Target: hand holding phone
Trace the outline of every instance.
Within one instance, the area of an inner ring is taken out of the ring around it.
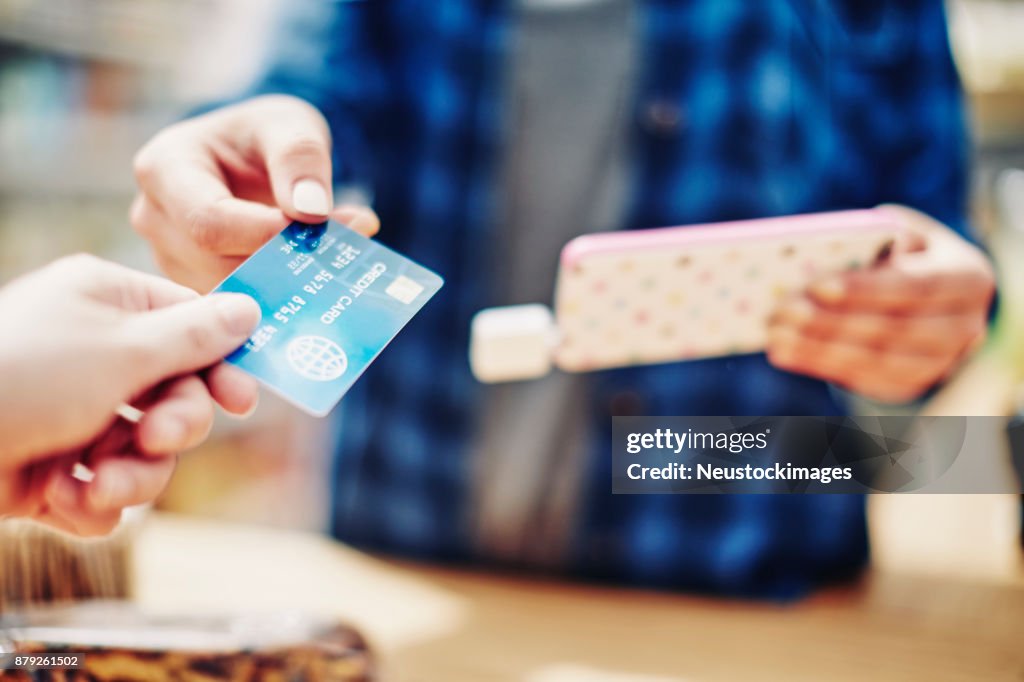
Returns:
[[[805,291],[782,302],[770,322],[766,349],[770,362],[782,369],[820,378],[874,400],[897,403],[914,400],[951,375],[986,338],[995,283],[992,266],[982,252],[946,226],[917,211],[899,205],[880,208],[902,228],[886,258],[872,267],[839,273],[816,281]]]
[[[776,367],[828,381],[874,399],[895,403],[913,400],[955,370],[966,356],[984,340],[994,288],[994,271],[984,255],[952,230],[921,213],[898,205],[873,209],[805,215],[709,225],[581,236],[563,249],[554,314],[541,305],[482,310],[474,320],[470,363],[480,381],[491,382],[540,377],[554,365],[566,371],[582,371],[764,351]]]
[[[773,218],[729,223],[586,235],[573,240],[564,247],[557,281],[553,316],[541,306],[499,308],[482,311],[474,320],[471,362],[476,376],[483,381],[503,381],[544,375],[552,364],[566,371],[575,372],[763,351],[767,342],[770,316],[783,301],[805,290],[809,284],[828,275],[870,266],[891,246],[899,228],[898,222],[882,210],[865,210]]]

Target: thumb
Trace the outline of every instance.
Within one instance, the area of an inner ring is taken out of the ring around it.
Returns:
[[[306,103],[290,102],[256,132],[275,202],[282,211],[292,219],[307,222],[321,222],[327,219],[333,205],[332,186],[331,140],[328,126],[319,111]]]
[[[133,315],[126,325],[125,334],[132,352],[128,369],[132,392],[138,392],[172,377],[202,369],[218,362],[242,345],[261,320],[260,306],[250,297],[238,294],[215,294],[163,308]]]
[[[900,228],[897,233],[893,247],[894,253],[912,253],[927,250],[929,233],[933,232],[936,222],[927,215],[910,207],[898,204],[883,204],[876,207],[876,210],[885,214],[894,220]]]

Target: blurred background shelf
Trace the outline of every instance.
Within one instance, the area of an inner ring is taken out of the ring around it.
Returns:
[[[208,19],[222,9],[223,5],[215,0],[48,0],[44,2],[29,0],[4,0],[0,5],[0,39],[30,48],[80,59],[169,67],[181,53],[182,46],[195,31],[202,28]]]

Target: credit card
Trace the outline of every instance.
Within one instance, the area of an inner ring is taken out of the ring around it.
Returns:
[[[225,359],[314,417],[327,415],[384,348],[444,284],[441,276],[334,221],[320,224],[292,223],[237,268],[214,292],[246,293],[260,304],[263,315],[260,325],[246,343]]]

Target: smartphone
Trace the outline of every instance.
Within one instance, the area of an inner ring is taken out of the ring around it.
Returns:
[[[899,230],[899,220],[883,208],[878,208],[645,230],[589,234],[570,241],[562,250],[553,315],[542,306],[512,306],[481,311],[474,320],[470,357],[474,372],[482,382],[504,381],[541,376],[554,365],[565,371],[576,372],[759,352],[765,347],[768,318],[783,299],[801,292],[814,281],[830,274],[872,266],[888,253]]]
[[[765,348],[767,320],[777,304],[825,275],[872,265],[891,248],[898,224],[885,210],[875,209],[794,216],[706,225],[587,235],[574,239],[563,248],[555,298],[555,317],[559,334],[553,362],[568,372],[757,352]]]

